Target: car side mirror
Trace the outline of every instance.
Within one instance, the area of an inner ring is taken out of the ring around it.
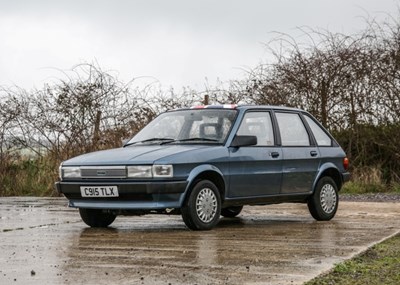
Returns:
[[[256,136],[244,135],[236,135],[233,140],[231,144],[231,147],[235,147],[250,146],[257,145],[257,138]]]

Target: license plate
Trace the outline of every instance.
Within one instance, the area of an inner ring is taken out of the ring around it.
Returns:
[[[118,188],[117,186],[81,186],[80,189],[82,197],[119,197]]]

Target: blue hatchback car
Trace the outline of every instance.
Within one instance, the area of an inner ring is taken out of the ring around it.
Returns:
[[[69,199],[69,206],[78,208],[83,222],[92,227],[107,227],[120,215],[140,215],[152,213],[181,214],[186,226],[194,230],[209,230],[217,224],[221,215],[225,217],[236,217],[245,205],[262,205],[287,202],[307,203],[311,214],[317,220],[331,220],[335,215],[339,203],[338,191],[349,178],[348,161],[343,150],[330,134],[308,113],[302,110],[284,107],[223,105],[219,106],[203,106],[166,112],[159,115],[121,148],[89,153],[64,161],[60,167],[60,181],[56,183],[57,190]]]

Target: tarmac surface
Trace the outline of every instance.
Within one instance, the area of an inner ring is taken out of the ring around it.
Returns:
[[[341,202],[336,217],[330,222],[318,222],[312,219],[305,204],[286,204],[251,207],[245,207],[239,217],[231,219],[222,218],[216,228],[210,231],[196,232],[188,230],[179,216],[152,215],[137,217],[118,217],[110,229],[91,229],[81,222],[78,211],[66,207],[66,198],[43,198],[24,197],[20,198],[0,198],[0,284],[300,284],[330,269],[334,264],[350,258],[376,243],[400,232],[400,203],[350,202]]]

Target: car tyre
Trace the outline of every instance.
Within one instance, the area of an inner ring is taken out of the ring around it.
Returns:
[[[221,211],[221,215],[228,218],[232,218],[235,217],[240,214],[243,208],[243,206],[230,206],[232,207],[223,208]]]
[[[82,219],[88,226],[96,228],[103,228],[107,227],[114,222],[115,218],[116,220],[116,215],[111,213],[104,212],[100,209],[89,209],[79,208],[79,212]]]
[[[308,207],[311,214],[313,218],[319,221],[327,221],[332,219],[335,215],[338,207],[339,201],[338,190],[335,182],[331,177],[325,176],[320,179],[317,184],[313,194],[308,201]]]
[[[201,180],[195,184],[185,202],[181,210],[183,220],[187,227],[193,230],[210,230],[218,223],[221,212],[221,200],[219,191],[215,184],[208,180]]]

